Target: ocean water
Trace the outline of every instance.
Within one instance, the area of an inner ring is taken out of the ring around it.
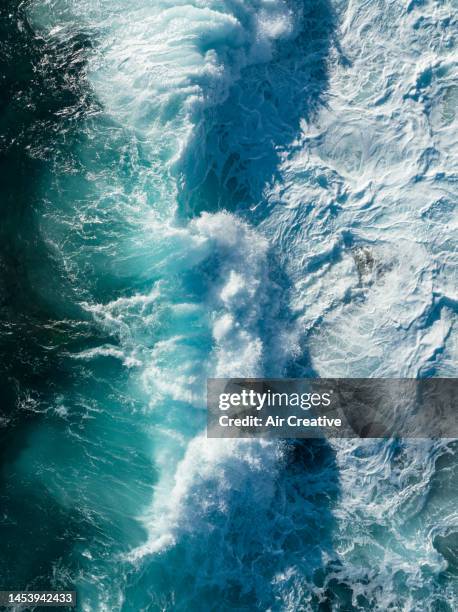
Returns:
[[[318,441],[206,440],[205,381],[208,376],[453,377],[457,375],[457,298],[458,24],[456,0],[31,0],[4,0],[0,9],[0,148],[2,217],[0,255],[1,370],[0,575],[3,588],[77,588],[80,610],[109,612],[233,610],[312,611],[391,610],[447,612],[458,608],[457,445],[451,440],[340,440]]]

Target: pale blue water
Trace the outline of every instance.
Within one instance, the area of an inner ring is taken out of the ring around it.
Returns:
[[[455,610],[458,604],[457,576],[456,445],[443,441],[350,440],[294,444],[282,442],[205,440],[205,380],[207,376],[456,376],[456,330],[457,22],[455,1],[201,0],[173,2],[166,0],[31,0],[14,17],[36,42],[34,65],[45,81],[32,86],[46,99],[63,90],[51,118],[36,110],[24,154],[36,164],[34,173],[24,172],[30,218],[11,218],[12,229],[22,227],[24,287],[19,307],[38,349],[18,349],[19,370],[37,371],[37,379],[16,373],[18,425],[10,414],[2,480],[5,586],[77,587],[81,611],[193,610]],[[19,86],[21,108],[30,103]],[[12,330],[29,347],[27,333]]]

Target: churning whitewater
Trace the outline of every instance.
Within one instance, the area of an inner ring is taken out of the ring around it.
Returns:
[[[61,381],[50,387],[45,419],[35,421],[10,469],[25,481],[30,478],[75,522],[75,543],[52,564],[54,586],[76,583],[83,611],[196,610],[363,610],[452,611],[458,607],[457,570],[456,447],[450,441],[340,440],[302,444],[254,440],[206,440],[204,386],[207,377],[416,377],[457,375],[456,183],[458,156],[457,0],[129,0],[33,0],[25,4],[27,23],[65,65],[79,65],[70,86],[88,101],[84,108],[66,109],[54,146],[63,153],[34,152],[52,159],[35,195],[39,233],[62,279],[63,291],[46,295],[60,321],[67,321],[71,341],[62,342]]]

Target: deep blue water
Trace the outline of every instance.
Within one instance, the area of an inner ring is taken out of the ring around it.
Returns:
[[[0,412],[0,572],[2,588],[75,588],[83,611],[236,610],[340,611],[361,610],[451,611],[457,609],[457,444],[438,440],[362,440],[286,442],[206,439],[204,393],[206,376],[451,377],[457,376],[456,257],[457,96],[457,1],[391,2],[387,0],[194,0],[188,3],[165,0],[5,0],[0,8],[0,207],[0,333],[2,396]]]

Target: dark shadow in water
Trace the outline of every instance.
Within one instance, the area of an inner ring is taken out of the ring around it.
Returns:
[[[284,590],[291,592],[298,608],[308,600],[313,610],[352,610],[350,588],[338,584],[326,586],[329,562],[338,570],[331,538],[335,525],[332,509],[339,495],[338,471],[333,450],[326,440],[302,440],[286,442],[286,458],[275,486],[276,494],[270,508],[240,504],[240,491],[228,491],[224,512],[209,512],[204,526],[198,524],[202,517],[196,519],[196,533],[184,533],[171,550],[146,560],[142,571],[132,576],[123,610],[225,610],[284,609],[285,601],[276,598],[282,589],[273,587],[277,579],[284,580]],[[269,214],[269,204],[264,198],[265,187],[279,177],[278,169],[282,153],[288,150],[300,131],[301,121],[312,122],[320,108],[325,105],[329,79],[328,66],[331,54],[342,59],[336,38],[336,19],[329,0],[304,0],[303,32],[294,40],[280,43],[274,59],[267,64],[247,68],[232,89],[228,98],[221,106],[208,111],[181,166],[180,216],[184,219],[223,209],[234,212],[255,226]],[[273,252],[269,262],[272,283],[271,302],[265,306],[265,319],[259,323],[267,354],[276,350],[275,319],[291,321],[287,298],[289,283],[276,256]],[[305,354],[284,372],[274,372],[266,359],[264,371],[269,376],[316,376]],[[213,500],[212,486],[209,482],[201,497],[208,496],[210,508]],[[266,524],[271,530],[266,540],[257,534],[266,533]],[[259,479],[268,479],[270,474],[263,474]],[[224,479],[224,472],[214,477]]]

